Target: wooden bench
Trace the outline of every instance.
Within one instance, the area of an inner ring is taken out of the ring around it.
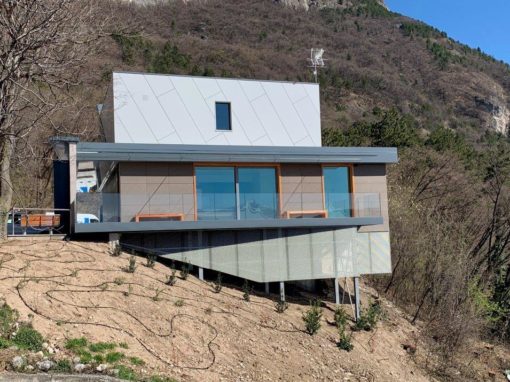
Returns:
[[[285,211],[283,215],[285,216],[283,217],[288,219],[292,218],[301,218],[305,217],[318,218],[327,218],[328,216],[328,212],[324,210],[306,210],[302,211]]]
[[[149,220],[153,221],[164,220],[168,220],[183,221],[184,219],[184,214],[182,213],[174,213],[152,214],[147,214],[143,213],[145,214],[136,214],[135,217],[135,222],[139,222],[142,220]]]
[[[52,228],[60,226],[60,215],[56,214],[55,215],[35,214],[28,215],[21,215],[21,227],[25,228],[29,227],[34,228]]]

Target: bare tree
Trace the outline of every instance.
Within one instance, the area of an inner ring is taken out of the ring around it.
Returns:
[[[80,68],[84,66],[88,56],[98,47],[103,28],[107,21],[99,0],[3,0],[0,4],[0,156],[1,160],[0,179],[0,239],[5,239],[8,212],[12,206],[13,192],[13,184],[11,180],[13,159],[20,142],[27,142],[34,129],[38,129],[43,122],[51,124],[51,116],[70,102],[70,89],[79,83]]]

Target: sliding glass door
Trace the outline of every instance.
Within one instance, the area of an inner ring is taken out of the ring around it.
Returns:
[[[197,209],[197,220],[230,220],[273,219],[277,217],[278,203],[278,195],[276,183],[276,171],[274,167],[216,166],[195,166]]]
[[[324,190],[325,206],[328,213],[328,217],[332,218],[347,217],[351,217],[351,200],[349,180],[350,179],[349,172],[349,168],[344,166],[327,166],[323,167]]]
[[[240,219],[246,220],[253,219],[273,219],[277,217],[278,202],[277,198],[276,177],[275,168],[253,167],[238,167],[238,174],[240,214]]]
[[[235,172],[233,167],[195,167],[196,187],[197,220],[235,220],[237,217],[237,208],[235,188]]]

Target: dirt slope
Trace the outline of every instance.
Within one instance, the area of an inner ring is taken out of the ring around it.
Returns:
[[[128,265],[128,254],[110,257],[107,244],[46,241],[42,242],[12,241],[0,246],[0,293],[7,303],[18,310],[23,320],[32,320],[34,327],[65,353],[63,345],[66,339],[83,336],[92,341],[126,342],[130,347],[125,350],[126,356],[137,356],[145,361],[146,365],[137,369],[142,374],[164,373],[181,381],[433,381],[414,361],[423,357],[418,329],[407,322],[398,310],[383,301],[387,316],[374,332],[358,332],[354,334],[354,350],[349,353],[336,348],[337,333],[326,321],[333,321],[333,305],[329,302],[324,310],[323,325],[317,336],[312,337],[303,332],[302,313],[307,307],[305,300],[291,302],[288,310],[282,314],[275,313],[274,296],[252,296],[251,302],[244,302],[241,291],[225,287],[219,294],[214,293],[210,284],[191,276],[186,281],[179,279],[175,286],[164,285],[170,269],[160,264],[151,269],[139,257],[135,274],[126,273],[123,269]],[[418,354],[413,358],[402,349],[402,343],[418,343]]]

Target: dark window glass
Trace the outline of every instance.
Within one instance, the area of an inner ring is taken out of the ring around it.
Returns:
[[[351,217],[351,200],[349,190],[349,171],[348,167],[324,167],[323,170],[325,199],[326,210],[328,211],[328,217],[334,218],[343,217]]]
[[[219,130],[227,130],[227,131],[232,129],[231,124],[231,116],[230,103],[220,102],[216,102],[216,129]]]
[[[240,210],[240,219],[273,219],[277,217],[278,202],[276,184],[276,174],[274,168],[264,168],[238,167],[239,194]]]
[[[237,216],[234,167],[195,167],[196,182],[197,210],[198,220],[235,220]]]

